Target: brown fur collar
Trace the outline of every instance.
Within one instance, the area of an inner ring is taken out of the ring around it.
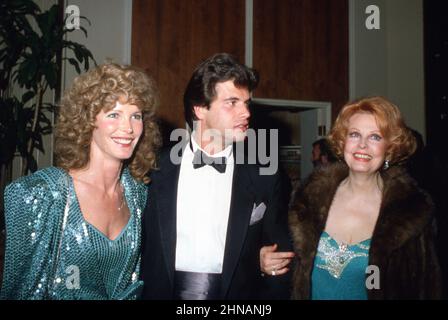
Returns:
[[[369,264],[381,264],[393,250],[401,247],[408,240],[421,234],[426,226],[431,220],[433,205],[430,198],[416,186],[414,180],[410,178],[402,168],[394,167],[382,173],[384,185],[383,198],[378,219],[372,237],[369,258]],[[294,244],[294,248],[299,258],[299,264],[301,271],[296,270],[294,277],[299,283],[301,293],[297,293],[296,296],[306,296],[310,284],[304,279],[309,279],[317,249],[319,239],[325,227],[329,209],[337,189],[342,180],[348,176],[348,167],[342,163],[336,164],[319,170],[312,174],[302,190],[298,192],[291,205],[289,218],[291,232]]]
[[[377,223],[372,238],[371,247],[379,246],[389,252],[399,247],[410,238],[420,234],[430,220],[433,204],[430,198],[421,190],[417,187],[413,179],[408,176],[404,169],[397,167],[393,167],[381,174],[384,182],[383,199]],[[290,223],[294,241],[296,246],[301,247],[304,239],[318,239],[325,226],[329,209],[337,189],[342,180],[348,176],[348,167],[342,163],[337,164],[321,169],[311,175],[302,192],[299,192],[295,200],[293,200],[290,212]]]

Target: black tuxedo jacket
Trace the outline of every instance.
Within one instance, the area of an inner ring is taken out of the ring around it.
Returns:
[[[220,299],[289,299],[291,282],[291,272],[281,276],[261,276],[259,260],[259,252],[262,246],[277,243],[280,251],[291,251],[292,247],[287,222],[288,189],[284,187],[284,181],[280,178],[280,174],[265,176],[259,175],[259,165],[241,164],[235,164],[230,208],[223,265]],[[176,247],[176,214],[177,190],[180,164],[173,164],[170,160],[170,150],[165,150],[161,155],[159,163],[159,170],[152,172],[146,207],[143,216],[143,224],[141,278],[144,282],[142,299],[156,299],[160,300],[173,299]],[[267,208],[262,219],[251,226],[250,221],[253,206],[262,202],[266,203]]]

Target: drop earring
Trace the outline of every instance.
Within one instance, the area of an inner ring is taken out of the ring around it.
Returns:
[[[389,160],[386,159],[383,166],[383,170],[386,170],[390,167]]]

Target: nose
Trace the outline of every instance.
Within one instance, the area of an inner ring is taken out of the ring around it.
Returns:
[[[243,119],[247,119],[249,118],[251,114],[250,115],[249,105],[245,103],[242,106],[241,112],[241,116]]]
[[[367,146],[366,138],[361,138],[359,143],[359,147],[362,149],[365,149]]]
[[[133,133],[133,129],[131,119],[126,117],[123,117],[123,120],[121,122],[121,127],[120,129],[125,132],[130,134]]]

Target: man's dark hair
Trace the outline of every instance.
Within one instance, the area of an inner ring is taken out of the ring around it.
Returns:
[[[220,53],[214,55],[201,63],[195,70],[188,84],[184,94],[184,106],[185,118],[189,126],[193,129],[193,121],[197,119],[194,110],[194,106],[203,106],[209,109],[211,102],[216,98],[216,92],[215,87],[217,83],[233,80],[235,86],[241,88],[246,88],[251,92],[258,86],[258,73],[254,70],[238,62],[232,55],[225,53]]]
[[[325,138],[321,138],[323,139],[316,140],[312,145],[314,148],[317,144],[319,146],[320,154],[321,158],[323,156],[327,156],[327,160],[331,163],[337,161],[337,159],[332,150],[328,142]]]

